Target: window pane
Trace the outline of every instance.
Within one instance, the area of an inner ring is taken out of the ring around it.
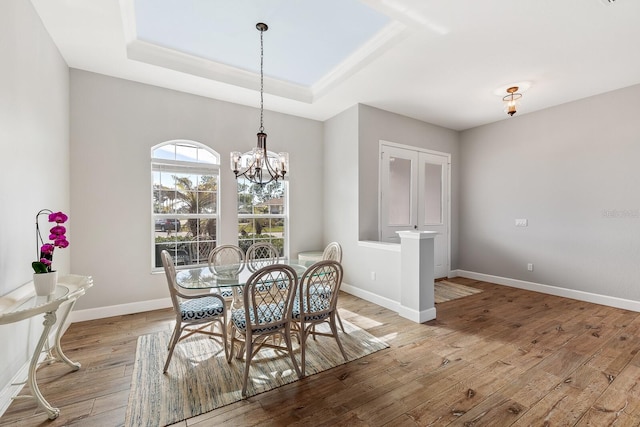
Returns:
[[[219,163],[217,156],[216,156],[212,153],[204,149],[198,149],[198,153],[197,154],[198,158],[198,162],[202,163],[206,163],[217,164]]]
[[[162,268],[160,253],[163,249],[169,251],[178,266],[206,264],[209,252],[217,243],[217,203],[218,181],[217,163],[218,155],[212,151],[187,142],[179,142],[166,144],[153,150],[152,155],[152,218],[154,225],[154,267]],[[181,163],[172,163],[171,160],[179,160]],[[203,165],[204,162],[213,166]],[[163,160],[155,163],[156,159]]]
[[[424,212],[424,220],[425,224],[442,224],[442,165],[437,164],[425,163]]]
[[[411,160],[394,157],[390,157],[389,162],[389,193],[388,216],[390,225],[410,225],[411,219]]]
[[[239,245],[245,252],[254,242],[269,242],[277,247],[281,256],[284,256],[284,247],[286,235],[285,183],[281,182],[273,182],[262,186],[251,183],[241,177],[238,181],[238,213],[242,215],[249,215],[238,219],[238,239]]]
[[[175,144],[168,144],[160,147],[152,151],[152,157],[158,159],[164,159],[175,160]]]
[[[197,162],[197,153],[198,149],[192,145],[176,144],[176,160],[193,162]]]

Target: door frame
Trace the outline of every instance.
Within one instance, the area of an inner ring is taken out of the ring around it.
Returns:
[[[378,149],[378,213],[378,240],[382,241],[382,177],[382,146],[388,146],[440,156],[446,157],[448,166],[446,175],[447,183],[447,192],[445,201],[447,209],[446,222],[447,220],[446,233],[445,239],[447,243],[446,258],[446,267],[447,277],[451,270],[451,188],[451,168],[452,164],[451,159],[451,153],[442,152],[425,148],[407,145],[384,140],[379,140]]]

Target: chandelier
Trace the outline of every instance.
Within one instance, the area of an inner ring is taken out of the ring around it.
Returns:
[[[250,151],[243,153],[235,151],[230,153],[230,166],[236,177],[237,178],[243,177],[256,184],[263,185],[285,177],[289,166],[288,153],[283,152],[276,154],[267,150],[266,141],[267,135],[264,131],[263,120],[263,106],[264,102],[263,97],[264,82],[263,63],[263,33],[268,30],[268,26],[263,23],[257,23],[256,27],[260,32],[260,127],[257,136],[257,146]]]
[[[506,90],[508,94],[502,98],[505,105],[505,111],[509,116],[513,116],[517,112],[517,108],[519,101],[522,97],[522,94],[518,93],[517,92],[519,88],[518,86],[510,87]]]

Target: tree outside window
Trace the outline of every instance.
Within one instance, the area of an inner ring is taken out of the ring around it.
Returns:
[[[217,245],[218,207],[218,156],[212,150],[193,142],[180,141],[166,144],[155,148],[152,153],[152,214],[154,226],[153,251],[154,255],[153,268],[162,268],[160,256],[161,250],[168,250],[172,255],[177,265],[190,265],[207,264],[208,253]]]
[[[264,185],[254,184],[243,178],[238,178],[238,244],[245,252],[253,243],[264,241],[272,243],[279,251],[282,257],[285,253],[285,242],[287,234],[286,189],[285,183],[281,181],[268,183]]]

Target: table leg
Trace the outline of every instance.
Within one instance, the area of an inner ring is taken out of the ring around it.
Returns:
[[[67,357],[62,350],[60,342],[62,336],[63,330],[64,325],[68,316],[72,309],[75,304],[76,300],[73,300],[68,304],[64,313],[60,321],[55,337],[55,347],[58,357],[75,371],[80,369],[81,365],[79,362],[74,362]]]
[[[33,395],[25,396],[18,396],[13,399],[20,398],[32,398],[36,400],[39,406],[45,410],[48,416],[48,418],[52,420],[58,417],[60,413],[59,409],[51,406],[41,393],[37,384],[36,373],[38,364],[38,360],[41,353],[48,338],[48,334],[51,328],[56,323],[56,317],[55,312],[46,312],[44,315],[44,328],[41,336],[37,344],[30,362],[28,373],[27,385],[28,384]]]

